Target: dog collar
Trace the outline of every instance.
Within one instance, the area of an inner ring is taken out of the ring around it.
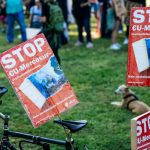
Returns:
[[[139,98],[134,94],[130,94],[123,97],[125,99],[132,96],[137,100],[139,100]]]
[[[132,96],[135,97],[127,103],[127,109],[130,110],[129,107],[129,106],[131,102],[139,100],[139,98],[134,94],[130,94],[123,97],[125,99]]]

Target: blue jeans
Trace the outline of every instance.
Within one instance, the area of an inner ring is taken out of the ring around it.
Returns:
[[[83,35],[83,28],[85,28],[86,34],[86,40],[87,42],[91,42],[91,31],[90,27],[91,29],[90,24],[90,17],[86,16],[87,17],[76,18],[76,20],[78,28],[78,39],[80,42],[84,42]]]
[[[31,22],[31,28],[41,28],[42,26],[43,25],[39,22]]]
[[[91,9],[93,9],[95,13],[96,12],[98,11],[100,6],[99,5],[98,3],[91,3]]]
[[[22,41],[26,41],[27,40],[26,33],[26,28],[24,20],[24,15],[22,10],[21,12],[20,12],[13,14],[7,14],[7,23],[8,27],[7,34],[7,41],[9,42],[13,42],[14,40],[14,25],[15,21],[17,21],[20,27],[22,39]]]

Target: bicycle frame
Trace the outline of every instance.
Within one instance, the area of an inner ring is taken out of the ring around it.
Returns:
[[[7,147],[11,150],[16,150],[16,149],[9,141],[9,137],[15,137],[23,139],[26,139],[21,141],[20,140],[19,146],[20,150],[24,150],[23,149],[21,145],[21,143],[26,142],[26,143],[30,143],[42,146],[44,150],[50,150],[50,146],[49,148],[48,144],[54,144],[58,145],[63,146],[67,149],[65,150],[78,150],[78,148],[73,148],[74,142],[72,138],[68,137],[67,136],[66,141],[61,140],[53,139],[37,136],[30,134],[28,134],[20,132],[9,131],[8,124],[9,120],[9,116],[5,115],[4,116],[1,112],[0,114],[0,118],[4,120],[3,133],[2,141],[0,147]]]
[[[10,138],[8,138],[9,136],[14,137],[21,138],[32,141],[34,143],[32,144],[37,144],[42,142],[44,143],[55,144],[60,145],[66,147],[66,150],[72,150],[70,143],[66,141],[59,140],[46,138],[42,137],[29,134],[18,132],[11,131],[5,130],[4,131],[4,135],[3,140],[5,140],[5,139],[9,141],[8,139]],[[5,147],[6,146],[11,147],[8,145],[6,145],[11,143],[6,143]]]

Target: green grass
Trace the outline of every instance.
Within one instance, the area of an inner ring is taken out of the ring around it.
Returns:
[[[136,116],[128,111],[123,109],[119,109],[115,107],[110,104],[112,101],[121,100],[121,96],[115,96],[114,91],[118,85],[125,83],[126,74],[127,54],[127,46],[123,46],[121,50],[116,52],[112,51],[108,48],[111,44],[110,40],[106,39],[99,39],[93,40],[94,45],[94,49],[86,49],[84,45],[80,47],[75,47],[73,46],[77,39],[77,33],[75,25],[70,25],[70,31],[71,35],[69,44],[60,49],[59,53],[61,58],[62,64],[61,66],[70,82],[80,102],[78,105],[70,109],[66,112],[62,114],[62,119],[71,119],[73,120],[84,119],[88,120],[88,126],[78,134],[78,133],[73,135],[82,150],[81,146],[84,144],[88,145],[89,150],[130,150],[130,120]],[[61,127],[54,124],[52,120],[43,125],[36,129],[34,129],[23,108],[22,107],[2,69],[0,69],[0,83],[6,86],[10,90],[3,98],[3,105],[1,106],[1,112],[11,115],[10,125],[10,129],[24,132],[31,133],[42,136],[56,138],[60,139],[64,139],[65,134]],[[0,53],[18,44],[21,41],[15,40],[14,44],[8,45],[4,34],[0,34]],[[150,96],[150,93],[147,92],[148,88],[137,87],[131,88],[138,93],[139,97],[143,99],[146,103],[150,103],[148,100]],[[118,36],[119,42],[122,43],[124,38],[123,34]],[[56,147],[52,145],[52,150],[60,150],[60,147]],[[31,148],[27,147],[27,150],[34,149],[38,148]],[[16,143],[16,139],[12,139],[15,143]]]

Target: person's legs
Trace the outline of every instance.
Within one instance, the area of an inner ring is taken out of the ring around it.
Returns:
[[[127,27],[126,34],[126,36],[123,42],[124,45],[127,45],[128,43],[129,31],[129,25],[125,26]]]
[[[84,42],[83,35],[83,20],[81,19],[76,19],[77,24],[78,28],[78,40],[83,43]]]
[[[53,37],[54,45],[53,49],[52,49],[55,56],[59,64],[61,63],[59,55],[58,51],[59,53],[59,49],[61,46],[61,33],[53,33]],[[56,37],[55,38],[55,36],[56,36]]]
[[[94,13],[96,20],[96,32],[99,33],[100,31],[100,13],[99,9],[100,9],[99,3],[94,3]]]
[[[85,17],[83,20],[84,25],[86,33],[86,36],[87,42],[91,42],[92,41],[91,38],[91,34],[90,21],[90,17]]]
[[[120,23],[120,21],[118,20],[116,20],[115,27],[112,33],[112,44],[116,43],[116,40],[119,27]]]
[[[10,43],[14,41],[14,26],[15,18],[14,14],[7,14],[7,28],[8,26],[7,33],[7,41]]]
[[[101,29],[100,27],[101,38],[108,38],[107,35],[106,25],[107,23],[106,19],[107,13],[107,2],[104,2],[102,6],[101,7]]]
[[[59,64],[61,64],[61,62],[58,52],[58,48],[56,46],[53,50],[55,56]]]
[[[115,27],[112,33],[111,39],[112,41],[112,45],[109,47],[114,50],[118,50],[122,47],[121,46],[120,44],[116,42],[117,36],[118,31],[120,23],[120,20],[117,19],[115,25]]]
[[[57,33],[56,34],[56,38],[57,42],[56,40],[56,46],[58,49],[61,48],[62,44],[61,33],[63,32],[59,32]]]
[[[2,27],[1,31],[4,32],[5,32],[6,28],[6,17],[2,15],[1,14],[0,19]]]
[[[22,12],[18,12],[16,15],[16,18],[20,27],[22,39],[22,41],[26,41],[27,39],[26,32],[26,28],[25,24],[23,11],[20,11]]]
[[[60,60],[59,53],[58,55],[58,50],[60,45],[56,45],[59,44],[57,43],[56,43],[55,39],[55,35],[54,31],[49,31],[51,30],[44,29],[43,32],[49,44],[50,45],[53,52],[59,64],[61,63]],[[57,36],[58,40],[60,40],[59,37],[60,39],[59,35],[58,38]],[[56,42],[61,42],[62,41],[58,41]],[[62,43],[59,43],[60,44]]]
[[[87,44],[86,47],[89,48],[93,48],[93,42],[92,44],[91,34],[90,21],[90,17],[86,17],[82,20],[84,21],[84,25],[86,33]]]
[[[99,35],[100,33],[100,16],[98,15],[98,11],[96,14],[97,18],[96,23],[96,31]]]
[[[128,39],[129,35],[129,25],[127,25],[126,36]]]

